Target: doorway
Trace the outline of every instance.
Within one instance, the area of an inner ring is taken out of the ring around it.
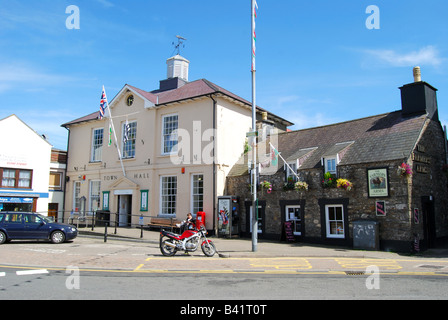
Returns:
[[[48,217],[52,217],[55,222],[59,221],[58,220],[58,212],[59,204],[57,203],[49,203],[48,206]]]
[[[436,235],[435,218],[434,201],[433,197],[425,196],[422,199],[422,208],[424,236],[426,244],[428,249],[436,247]]]
[[[258,206],[258,234],[260,238],[263,238],[265,234],[265,213],[266,201],[259,201]],[[252,211],[253,209],[252,202],[247,201],[245,202],[246,212],[246,234],[251,236],[252,232]]]
[[[132,195],[119,195],[118,201],[119,203],[119,209],[118,211],[119,215],[119,219],[118,223],[119,227],[123,227],[130,226],[131,217],[132,201]]]

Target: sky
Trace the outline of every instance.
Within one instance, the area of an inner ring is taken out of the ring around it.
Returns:
[[[55,148],[66,149],[68,133],[62,124],[99,110],[101,90],[105,86],[109,101],[127,84],[149,91],[157,89],[160,81],[166,78],[166,60],[176,53],[173,43],[177,34],[187,39],[180,53],[190,61],[189,80],[206,79],[250,101],[251,97],[251,17],[250,0],[209,1],[205,0],[0,0],[0,120],[14,113],[37,132],[46,135]],[[257,45],[257,105],[295,123],[290,129],[295,130],[341,122],[401,110],[400,86],[413,82],[413,67],[419,65],[422,71],[422,79],[438,89],[439,115],[442,125],[448,125],[448,0],[317,0],[313,1],[283,0],[259,0],[256,23]],[[75,19],[71,5],[79,8],[79,19]],[[378,10],[365,10],[373,4]]]

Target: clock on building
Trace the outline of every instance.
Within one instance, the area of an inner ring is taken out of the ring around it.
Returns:
[[[134,97],[133,95],[129,95],[127,98],[127,105],[130,106],[132,105],[134,101]]]

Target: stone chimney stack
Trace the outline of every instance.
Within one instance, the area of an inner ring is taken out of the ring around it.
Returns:
[[[418,116],[416,115],[427,114],[428,118],[438,121],[439,120],[438,116],[437,95],[436,96],[437,89],[422,80],[420,67],[413,68],[414,82],[400,87],[402,104],[402,111],[403,117]]]

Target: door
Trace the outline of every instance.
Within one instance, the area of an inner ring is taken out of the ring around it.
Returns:
[[[23,216],[24,220],[25,232],[25,237],[31,239],[47,239],[49,235],[48,229],[45,225],[44,221],[39,217],[37,215],[29,214],[24,214]]]
[[[428,249],[435,248],[436,244],[435,218],[434,201],[432,197],[422,197],[422,209],[424,228],[424,236],[426,243]]]
[[[259,235],[263,235],[265,230],[264,231],[265,211],[265,205],[261,204],[261,206],[259,203],[258,208],[258,229],[257,231]],[[246,221],[250,223],[246,224],[246,231],[250,234],[252,234],[252,230],[253,214],[252,216],[253,208],[253,207],[250,202],[250,206],[246,206],[246,213],[247,211],[246,217]]]
[[[58,208],[59,204],[57,203],[49,203],[48,206],[48,217],[51,217],[56,223],[58,220]]]
[[[290,205],[285,207],[285,213],[286,215],[285,220],[286,222],[291,221],[292,223],[292,228],[295,236],[301,236],[302,234],[302,220],[301,209],[300,205]]]
[[[119,198],[119,226],[121,227],[125,227],[129,225],[130,223],[131,210],[132,200],[132,196],[130,195],[120,195]]]
[[[25,232],[23,220],[22,213],[7,213],[5,216],[3,224],[9,236],[9,237],[19,239],[25,238],[24,237]]]

